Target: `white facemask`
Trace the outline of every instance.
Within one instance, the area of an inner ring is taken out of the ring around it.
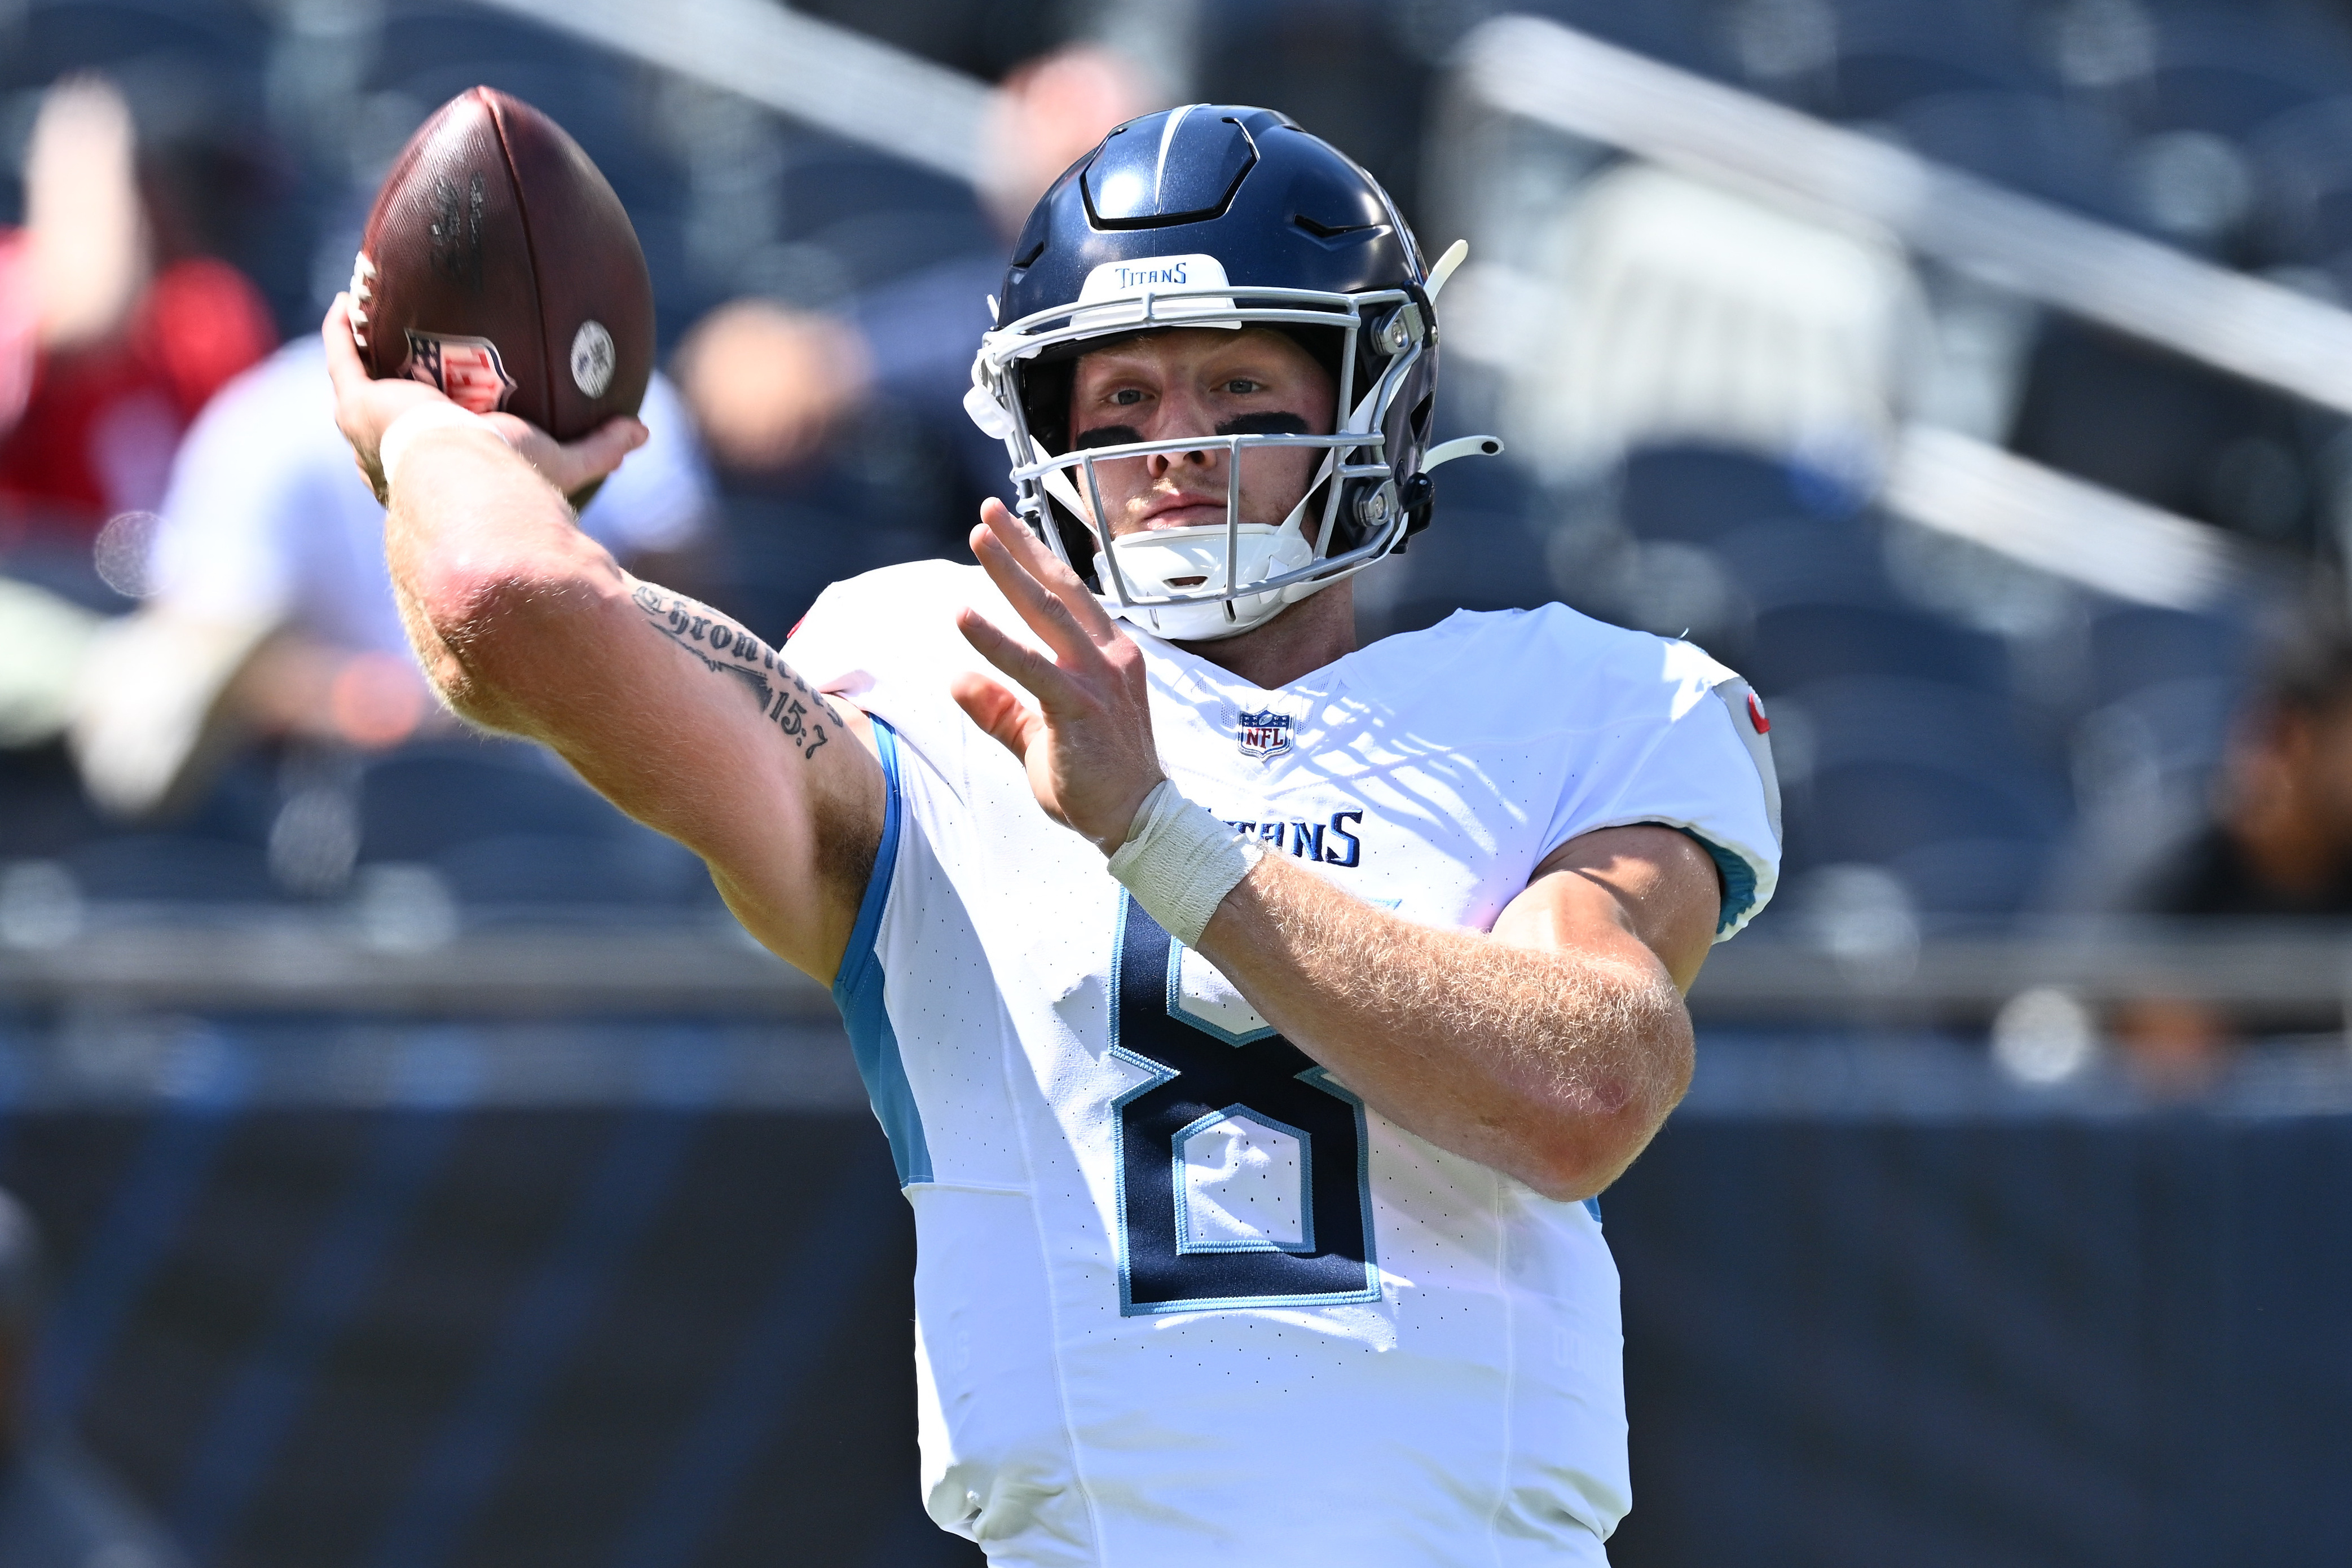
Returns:
[[[1181,641],[1214,640],[1249,631],[1328,584],[1303,582],[1261,594],[1220,600],[1227,586],[1228,549],[1233,552],[1236,582],[1247,584],[1306,567],[1318,556],[1304,530],[1309,503],[1329,474],[1328,457],[1308,489],[1281,524],[1244,523],[1229,531],[1224,522],[1141,531],[1113,540],[1110,549],[1129,597],[1136,599],[1192,598],[1194,603],[1124,605],[1111,570],[1097,549],[1093,564],[1107,611],[1165,637]],[[1075,513],[1086,515],[1066,471],[1046,474],[1045,487]]]

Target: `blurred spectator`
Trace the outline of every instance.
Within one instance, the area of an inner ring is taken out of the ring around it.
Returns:
[[[55,741],[69,723],[79,673],[103,617],[44,589],[0,574],[0,751],[34,746]]]
[[[992,324],[987,301],[1002,285],[1005,258],[1002,247],[991,247],[923,270],[857,299],[842,316],[816,315],[759,298],[737,300],[708,315],[681,345],[676,360],[677,377],[719,462],[740,472],[772,473],[804,464],[857,411],[877,397],[904,405],[954,457],[973,499],[1006,490],[1003,446],[973,428],[962,407],[975,344]],[[1154,107],[1146,76],[1125,57],[1099,46],[1076,44],[1014,68],[1003,84],[988,125],[981,197],[1003,242],[1008,243],[1038,195],[1114,126]]]
[[[190,420],[221,385],[267,353],[276,339],[267,309],[254,287],[226,262],[187,252],[174,225],[158,220],[173,205],[160,188],[147,188],[130,111],[117,89],[100,78],[64,79],[46,94],[32,131],[25,163],[26,227],[0,233],[0,550],[29,536],[85,543],[110,514],[154,507],[162,496],[173,447]]]
[[[2141,878],[2126,903],[2132,913],[2172,917],[2352,919],[2352,631],[2332,616],[2280,658],[2234,729],[2208,817]],[[2194,1092],[2218,1075],[2235,1039],[2231,1020],[2208,1004],[2152,996],[2126,1004],[2116,1012],[2116,1033],[2136,1071],[2160,1091]]]
[[[2352,637],[2333,630],[2297,648],[2279,663],[2234,733],[2212,816],[2182,851],[2146,883],[2139,900],[2143,911],[2173,915],[2352,917]]]
[[[152,538],[101,539],[101,566],[148,603],[102,631],[83,668],[72,742],[89,792],[107,809],[134,817],[169,807],[202,781],[216,754],[243,736],[292,737],[374,751],[454,723],[431,701],[399,620],[383,554],[383,512],[335,426],[320,345],[307,336],[229,384],[203,413],[180,451]],[[713,489],[689,420],[671,384],[656,375],[642,412],[651,435],[583,512],[582,528],[625,559],[667,579],[695,574],[682,556],[705,531]]]
[[[29,1419],[27,1396],[43,1295],[39,1241],[30,1219],[12,1197],[0,1192],[0,1564],[18,1568],[175,1568],[183,1560],[179,1552],[124,1487],[64,1434],[41,1427]]]

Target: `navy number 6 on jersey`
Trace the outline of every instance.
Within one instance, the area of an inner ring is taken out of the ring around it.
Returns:
[[[1321,1305],[1375,1300],[1381,1294],[1372,1244],[1365,1116],[1361,1103],[1290,1042],[1264,1026],[1236,1031],[1183,1001],[1182,949],[1134,901],[1122,895],[1111,1033],[1113,1054],[1148,1076],[1116,1100],[1122,1313],[1134,1315],[1274,1305]]]

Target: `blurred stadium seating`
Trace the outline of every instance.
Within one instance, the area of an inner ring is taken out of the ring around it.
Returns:
[[[1551,600],[1702,645],[1751,678],[1773,716],[1789,829],[1784,905],[1717,957],[1696,995],[1704,1061],[1694,1101],[1606,1206],[1626,1286],[1639,1508],[1613,1550],[1620,1563],[2322,1563],[2342,1550],[2344,1238],[2324,1203],[2352,1152],[2352,1095],[2341,1080],[2343,932],[2117,931],[2067,921],[2200,811],[2273,621],[2344,554],[2348,409],[2311,388],[2352,368],[2314,353],[2305,385],[2269,384],[2036,293],[2027,275],[1793,201],[1885,289],[1724,348],[1685,314],[1652,340],[1556,315],[1595,180],[1643,153],[1498,106],[1463,61],[1493,8],[1466,0],[1194,0],[1181,28],[1130,4],[804,5],[982,83],[1074,29],[1160,38],[1171,91],[1276,104],[1368,160],[1433,243],[1475,239],[1450,319],[1443,436],[1511,426],[1574,338],[1757,372],[1747,420],[1637,430],[1620,450],[1448,468],[1438,524],[1361,587],[1368,632]],[[920,1521],[913,1490],[905,1224],[823,1002],[733,931],[700,866],[528,747],[448,738],[366,758],[298,745],[241,759],[182,817],[124,828],[86,806],[60,747],[0,752],[0,1175],[48,1225],[65,1268],[43,1398],[131,1480],[198,1563],[788,1560],[902,1565],[971,1560]],[[340,285],[380,165],[427,109],[478,81],[538,103],[576,135],[628,204],[651,264],[665,343],[739,294],[850,312],[992,242],[984,207],[954,175],[712,85],[592,42],[598,5],[550,27],[521,0],[0,0],[0,225],[20,217],[19,152],[38,93],[70,70],[111,72],[144,125],[194,124],[239,159],[206,228],[297,335]],[[1523,10],[1745,94],[2312,302],[2352,300],[2352,15],[2321,3],[1540,0]],[[705,595],[777,641],[830,579],[959,547],[968,488],[951,441],[916,408],[882,403],[808,468],[732,480]],[[2131,599],[1905,512],[1885,479],[1909,425],[1944,431],[2171,515],[2231,565],[2209,591]],[[2162,978],[2236,1003],[2269,1041],[2201,1108],[2153,1105],[2089,1044],[2037,1081],[1991,1049],[2018,997],[2053,986],[2091,1010]],[[1832,429],[1755,438],[1798,401],[1776,376],[1823,343]],[[131,601],[41,562],[42,579],[110,612]]]

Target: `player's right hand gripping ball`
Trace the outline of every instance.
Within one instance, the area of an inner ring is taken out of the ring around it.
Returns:
[[[513,413],[563,442],[580,438],[615,416],[636,414],[655,363],[654,304],[644,257],[625,207],[595,165],[560,126],[527,103],[486,87],[475,87],[449,101],[425,122],[394,161],[370,214],[352,283],[353,335],[373,376],[405,377],[431,384],[470,411]]]

